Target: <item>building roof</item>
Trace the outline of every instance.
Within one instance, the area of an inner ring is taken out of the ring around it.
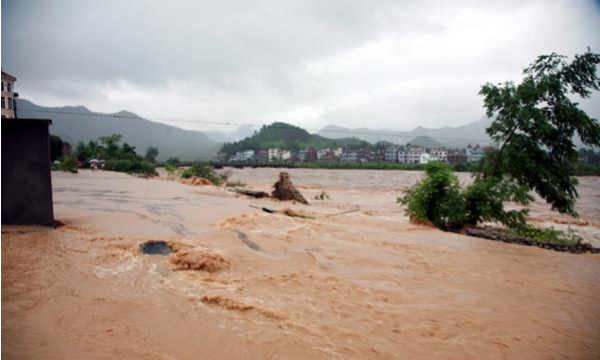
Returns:
[[[1,76],[3,80],[6,79],[12,81],[16,81],[17,79],[17,78],[3,71],[0,73],[2,73]]]
[[[53,124],[51,119],[42,119],[22,118],[7,118],[3,117],[2,119],[3,125],[4,127],[4,123],[13,123],[26,124],[24,123],[33,124],[47,124],[51,125]]]

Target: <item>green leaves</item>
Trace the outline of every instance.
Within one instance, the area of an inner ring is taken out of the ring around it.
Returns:
[[[481,87],[480,94],[484,96],[484,106],[488,116],[495,116],[495,120],[487,131],[499,147],[491,164],[484,172],[484,179],[495,177],[506,177],[520,185],[535,191],[550,204],[554,210],[576,216],[575,201],[578,196],[576,188],[577,181],[569,176],[570,165],[578,156],[573,140],[578,135],[584,144],[592,146],[600,146],[600,126],[597,120],[589,118],[570,98],[575,95],[585,98],[590,96],[593,90],[600,90],[600,82],[596,73],[596,67],[600,60],[600,55],[591,53],[589,50],[582,55],[577,55],[570,64],[565,56],[554,54],[539,56],[536,61],[524,70],[525,79],[518,85],[511,83],[493,85],[488,83]]]
[[[398,202],[407,207],[406,213],[412,218],[424,221],[430,221],[439,228],[446,230],[455,230],[461,228],[464,224],[466,216],[466,204],[465,199],[461,192],[461,188],[458,179],[452,172],[451,168],[444,164],[437,162],[429,162],[426,167],[425,178],[409,189],[405,191],[404,196],[398,199]]]

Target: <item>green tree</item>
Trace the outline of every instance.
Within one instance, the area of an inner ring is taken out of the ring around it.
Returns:
[[[60,169],[65,172],[76,173],[78,172],[77,159],[74,155],[69,155],[71,156],[65,156],[62,161],[60,165]]]
[[[102,148],[100,153],[102,158],[106,160],[115,159],[119,157],[119,145],[122,139],[122,135],[118,134],[113,134],[109,136],[102,136],[99,138],[99,142],[104,145]]]
[[[62,157],[63,153],[63,149],[64,143],[60,137],[56,135],[50,135],[50,156],[51,162],[53,162]]]
[[[159,151],[157,147],[148,147],[145,154],[145,161],[152,163],[156,163],[156,158],[159,154]]]
[[[526,223],[527,208],[516,210],[506,210],[504,205],[507,201],[527,206],[533,199],[529,192],[534,191],[551,205],[554,210],[577,217],[575,203],[578,196],[576,179],[570,175],[578,159],[578,152],[573,142],[573,137],[578,136],[583,143],[591,147],[600,147],[600,125],[579,108],[573,97],[589,98],[594,90],[600,90],[600,81],[596,73],[597,65],[600,61],[600,55],[588,51],[582,55],[576,55],[573,61],[567,62],[564,56],[553,54],[538,57],[536,61],[524,70],[524,79],[518,86],[511,82],[495,85],[485,84],[479,93],[483,96],[487,115],[495,118],[486,131],[495,142],[497,149],[487,153],[478,166],[481,173],[475,174],[473,183],[461,192],[458,182],[448,169],[436,165],[427,167],[426,178],[407,191],[398,201],[407,206],[407,214],[422,220],[429,220],[442,229],[458,228],[466,223],[475,224],[485,221],[500,222],[523,233],[547,236],[548,232],[533,231]]]
[[[140,157],[135,150],[135,146],[130,146],[128,143],[124,142],[121,147],[119,157],[120,159],[124,159],[133,161],[141,159],[140,158]]]
[[[600,55],[592,53],[589,49],[585,54],[575,56],[573,61],[567,62],[566,57],[555,53],[538,57],[536,61],[524,70],[524,79],[518,86],[511,82],[495,85],[488,83],[481,88],[480,94],[484,96],[484,106],[489,117],[495,117],[487,132],[498,146],[498,150],[491,154],[483,166],[483,175],[477,181],[488,181],[500,184],[509,181],[514,183],[510,189],[520,192],[520,187],[535,191],[552,206],[553,210],[576,216],[575,203],[578,196],[576,179],[570,176],[571,164],[578,159],[578,153],[572,139],[577,135],[587,146],[600,146],[600,126],[597,120],[589,117],[574,101],[574,97],[589,98],[593,90],[600,90],[600,81],[596,73],[597,65],[600,61]]]

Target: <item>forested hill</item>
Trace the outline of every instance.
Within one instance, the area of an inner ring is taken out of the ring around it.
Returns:
[[[251,136],[236,142],[224,144],[220,151],[230,156],[239,151],[250,150],[258,151],[277,147],[293,151],[310,148],[322,148],[343,146],[347,145],[359,147],[364,142],[355,138],[342,138],[333,140],[319,135],[310,134],[309,132],[299,127],[280,122],[276,122],[269,125],[265,125]]]

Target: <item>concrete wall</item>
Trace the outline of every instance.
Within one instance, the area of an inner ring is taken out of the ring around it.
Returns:
[[[2,122],[1,141],[2,158],[1,165],[2,174],[1,181],[1,205],[2,209],[1,218],[2,224],[44,225],[53,226],[54,222],[50,164],[49,135],[50,120],[14,119],[3,118]]]

